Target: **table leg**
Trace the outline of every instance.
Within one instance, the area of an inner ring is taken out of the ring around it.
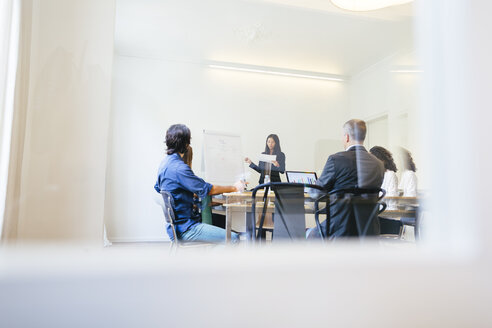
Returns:
[[[253,213],[251,212],[247,212],[246,210],[245,215],[246,237],[249,242],[250,242],[254,241],[255,225],[253,221]]]
[[[226,206],[225,219],[226,237],[225,243],[230,243],[231,239],[232,221],[232,212],[231,208],[227,207]]]

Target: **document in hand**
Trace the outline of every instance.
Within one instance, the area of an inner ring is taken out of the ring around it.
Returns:
[[[276,155],[260,154],[259,157],[259,161],[262,161],[267,163],[271,163],[276,160]]]

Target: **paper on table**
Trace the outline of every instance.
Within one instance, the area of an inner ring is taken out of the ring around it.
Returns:
[[[260,154],[259,157],[259,161],[262,161],[267,163],[271,163],[276,160],[276,155]]]

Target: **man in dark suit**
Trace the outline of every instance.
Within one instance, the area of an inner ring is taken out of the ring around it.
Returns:
[[[351,188],[380,188],[382,184],[384,176],[384,167],[383,163],[365,149],[363,145],[366,134],[366,124],[363,120],[352,119],[345,123],[343,127],[343,142],[345,151],[339,152],[329,156],[322,173],[317,183],[328,191]],[[356,216],[352,207],[347,206],[347,201],[343,199],[334,203],[330,209],[331,216],[329,228],[325,220],[322,224],[322,228],[329,239],[334,239],[342,237],[359,236],[361,227],[365,230],[364,235],[375,235],[379,234],[379,221],[376,219],[368,223],[363,221],[369,214]],[[308,232],[308,237],[314,237],[312,235],[317,233],[315,228]]]

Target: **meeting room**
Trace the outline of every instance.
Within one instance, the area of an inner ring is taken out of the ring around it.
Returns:
[[[0,197],[0,327],[169,326],[198,327],[253,326],[292,327],[491,326],[492,317],[487,308],[489,295],[490,253],[487,184],[492,158],[483,150],[490,117],[488,83],[492,50],[486,33],[492,26],[486,14],[492,7],[487,1],[353,0],[3,0],[0,5]]]

